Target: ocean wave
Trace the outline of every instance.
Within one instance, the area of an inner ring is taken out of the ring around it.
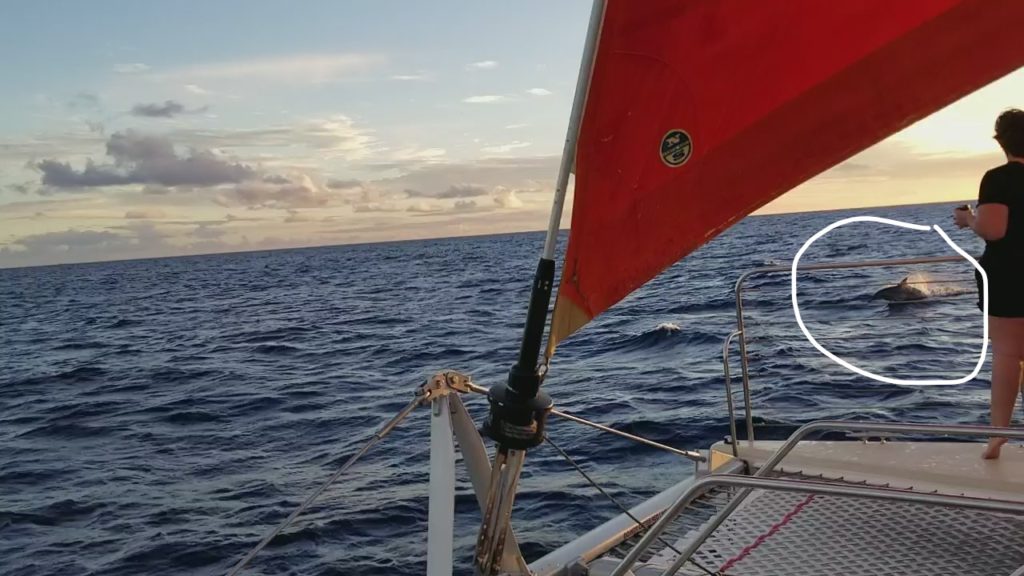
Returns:
[[[286,326],[271,329],[245,332],[235,335],[231,340],[243,344],[274,344],[294,338],[301,338],[317,330],[312,326]]]
[[[166,414],[159,420],[172,424],[181,425],[202,424],[221,421],[225,419],[225,415],[205,410],[187,410],[185,411],[174,411]]]
[[[63,342],[54,346],[52,350],[56,351],[90,350],[108,348],[110,344],[98,341],[72,341],[70,342]]]
[[[251,352],[256,354],[271,355],[290,355],[303,352],[303,348],[293,345],[277,343],[273,344],[259,344],[250,348]]]
[[[17,438],[33,438],[48,437],[60,439],[75,440],[88,437],[103,436],[109,434],[114,428],[100,424],[92,425],[74,422],[64,422],[58,421],[34,427],[31,429],[16,435]]]
[[[541,235],[511,235],[448,241],[431,241],[0,271],[0,307],[0,438],[0,487],[0,573],[59,575],[212,574],[226,571],[412,398],[427,376],[445,367],[468,372],[484,387],[505,381],[518,353],[529,286]],[[803,239],[839,217],[825,213],[751,218],[710,243],[561,344],[543,384],[558,406],[573,414],[682,449],[703,448],[729,434],[721,368],[722,342],[736,327],[734,284],[740,272],[788,262]],[[256,559],[254,572],[410,576],[423,573],[429,440],[428,409],[418,409],[333,486],[310,512]],[[835,417],[981,423],[988,418],[988,366],[977,380],[952,390],[913,390],[867,381],[830,362],[808,344],[793,321],[787,273],[750,277],[745,299],[756,437],[782,440],[808,419]],[[926,306],[897,308],[858,299],[913,272],[810,274],[800,280],[801,302],[830,346],[881,370],[965,369],[977,352],[966,336],[980,335],[969,268],[936,267],[935,278],[964,281],[964,294],[937,293]],[[546,445],[529,453],[514,517],[522,548],[530,561],[619,512]],[[677,456],[552,417],[547,432],[603,485],[629,503],[664,488],[693,468]],[[456,471],[456,573],[469,572],[479,509],[461,462]],[[887,237],[861,240],[861,253],[884,258],[933,253],[933,247]],[[907,221],[938,221],[946,209],[911,207],[883,213]],[[488,411],[485,398],[469,394],[465,403],[479,425]],[[739,396],[739,362],[733,347],[733,384]],[[116,279],[116,291],[95,280]]]
[[[107,326],[108,329],[116,329],[134,326],[138,326],[144,323],[139,320],[130,318],[118,318],[117,320]]]
[[[665,322],[648,331],[607,342],[603,342],[599,353],[604,355],[611,354],[618,354],[663,352],[669,349],[680,346],[709,344],[718,342],[718,336],[690,328],[683,328],[676,324],[669,322]]]

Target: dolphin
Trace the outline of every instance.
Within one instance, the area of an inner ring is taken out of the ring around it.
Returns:
[[[928,297],[926,292],[910,284],[906,277],[895,286],[886,287],[874,293],[871,299],[880,299],[892,302],[903,302],[923,300]]]

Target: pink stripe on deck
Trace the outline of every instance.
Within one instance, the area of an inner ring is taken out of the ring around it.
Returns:
[[[743,548],[737,555],[730,559],[719,568],[719,572],[724,573],[751,553],[779,530],[791,521],[809,504],[814,500],[816,495],[811,494],[801,501],[778,522],[771,526],[768,531],[758,536],[753,543]]]

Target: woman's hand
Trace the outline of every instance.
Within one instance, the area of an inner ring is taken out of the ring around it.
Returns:
[[[956,226],[960,229],[962,229],[970,227],[970,221],[974,215],[973,211],[970,207],[965,205],[955,209],[953,215]]]

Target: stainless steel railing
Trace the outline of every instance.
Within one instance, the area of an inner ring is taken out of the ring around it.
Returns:
[[[1024,514],[1024,503],[933,493],[920,493],[888,488],[824,483],[804,480],[793,480],[766,478],[785,457],[807,436],[814,432],[829,430],[971,436],[998,436],[1013,439],[1024,439],[1024,429],[965,425],[944,425],[843,421],[819,421],[804,425],[791,435],[752,477],[711,474],[697,481],[673,502],[659,520],[613,571],[611,576],[623,576],[661,535],[667,527],[692,501],[709,488],[716,486],[735,486],[743,489],[681,549],[674,562],[664,571],[662,576],[671,576],[678,571],[732,512],[736,510],[751,490],[756,489],[805,492],[947,506],[959,508]]]
[[[731,345],[736,337],[742,333],[738,330],[729,333],[723,345],[723,368],[730,432],[730,443],[732,447],[733,456],[738,457],[737,442],[738,442],[737,427],[730,369],[730,353]],[[748,400],[745,404],[747,428],[747,438],[753,438],[753,426],[752,417],[750,414],[750,404]]]
[[[732,342],[738,342],[742,385],[744,415],[748,442],[754,440],[753,412],[751,398],[751,372],[748,351],[749,341],[744,312],[744,290],[748,280],[753,277],[774,274],[791,273],[791,267],[787,265],[756,268],[740,275],[735,285],[736,315],[736,330],[727,336],[723,345],[723,365],[732,438],[733,443],[738,442],[736,423],[735,405],[732,392],[730,368],[730,353]],[[942,256],[901,259],[889,259],[801,264],[797,272],[802,272],[841,269],[873,268],[943,263],[966,262],[961,256]]]

